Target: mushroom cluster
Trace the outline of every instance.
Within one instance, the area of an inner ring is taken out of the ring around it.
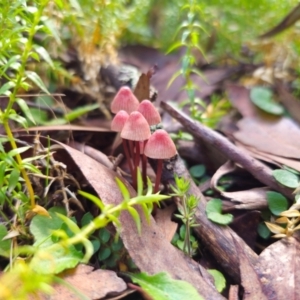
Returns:
[[[139,101],[134,95],[129,87],[123,86],[120,89],[111,103],[111,111],[116,114],[111,123],[111,128],[113,131],[120,132],[123,144],[124,151],[132,177],[134,187],[136,188],[137,184],[137,170],[142,160],[142,177],[144,182],[146,182],[146,177],[147,157],[154,159],[157,159],[157,166],[154,193],[158,192],[161,178],[163,160],[168,159],[176,155],[176,147],[166,131],[162,129],[157,130],[151,135],[150,127],[158,124],[162,121],[159,113],[153,104],[148,100]]]

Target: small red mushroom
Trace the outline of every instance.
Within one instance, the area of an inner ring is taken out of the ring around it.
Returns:
[[[137,109],[139,102],[137,98],[134,95],[129,87],[124,86],[120,88],[120,89],[114,98],[111,104],[111,109],[112,113],[116,113],[121,110],[124,110],[129,114]]]
[[[137,168],[139,164],[140,156],[140,142],[144,142],[144,141],[148,140],[151,135],[149,125],[146,120],[141,113],[135,111],[130,114],[121,132],[121,138],[129,140],[131,153],[134,163],[134,168],[132,176],[133,178],[133,186],[136,187],[137,179]]]
[[[145,118],[150,126],[156,125],[160,123],[161,123],[161,117],[158,111],[151,101],[144,99],[139,105],[137,109]],[[144,184],[146,184],[146,172],[147,160],[145,155],[143,153],[142,158],[142,176]]]
[[[118,132],[121,132],[129,116],[127,112],[123,110],[120,110],[115,116],[112,121],[111,124],[111,130]],[[128,147],[126,143],[126,140],[122,138],[123,147],[124,151],[129,167],[131,173],[133,173],[133,167],[130,158],[129,151]]]
[[[137,108],[137,112],[138,110],[145,118],[150,126],[159,124],[161,122],[161,118],[159,113],[155,106],[153,105],[151,101],[147,100],[143,100],[139,105]]]
[[[158,192],[159,185],[161,177],[162,171],[162,164],[164,159],[169,159],[177,154],[176,146],[166,131],[162,129],[159,129],[154,132],[147,142],[147,143],[144,149],[144,153],[147,157],[158,160],[157,164],[157,168],[155,185],[154,192]]]
[[[123,128],[125,123],[127,120],[129,116],[129,115],[126,111],[122,110],[120,110],[115,116],[112,121],[111,124],[111,130],[118,132],[121,132]]]

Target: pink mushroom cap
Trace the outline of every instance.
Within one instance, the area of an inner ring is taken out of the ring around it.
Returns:
[[[158,124],[161,122],[161,118],[159,113],[155,106],[148,100],[143,100],[139,105],[137,108],[137,112],[138,110],[145,118],[149,124],[150,126]]]
[[[111,104],[111,109],[112,113],[116,113],[122,110],[126,111],[129,114],[137,109],[139,102],[137,98],[134,95],[129,87],[124,86],[120,88],[120,89],[114,98]]]
[[[116,114],[111,123],[111,129],[112,131],[121,132],[129,116],[127,112],[123,110],[121,110]]]
[[[154,132],[149,139],[144,149],[144,154],[148,157],[155,159],[168,159],[176,155],[177,153],[176,147],[174,143],[166,131],[162,129],[159,129]]]
[[[136,111],[130,114],[121,132],[121,137],[124,139],[136,141],[141,141],[148,140],[151,135],[150,128],[148,123],[142,114]]]

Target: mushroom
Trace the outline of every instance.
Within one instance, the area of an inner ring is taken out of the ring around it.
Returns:
[[[139,142],[143,142],[149,139],[151,135],[149,125],[143,115],[139,112],[135,111],[130,114],[121,132],[121,138],[129,140],[130,145],[131,153],[133,160],[133,171],[132,175],[133,179],[133,186],[136,187],[137,181],[137,168],[139,164],[140,154],[140,146]]]
[[[164,159],[169,159],[177,154],[176,147],[174,143],[166,131],[161,129],[155,131],[149,139],[144,149],[144,153],[147,157],[158,160],[157,165],[156,177],[155,184],[154,193],[158,193],[159,184],[161,179],[162,171],[162,164]]]
[[[150,126],[159,124],[161,122],[161,118],[159,113],[155,106],[153,105],[151,101],[147,100],[143,100],[138,106],[137,109],[145,118]]]
[[[141,102],[137,108],[137,112],[138,110],[145,118],[150,126],[156,125],[160,123],[161,121],[161,117],[158,111],[151,101],[150,101],[146,99]],[[146,184],[146,175],[147,159],[145,155],[143,153],[142,158],[142,176],[144,184]],[[146,142],[147,141],[143,142],[146,143]],[[145,143],[144,146],[145,148]]]
[[[112,113],[116,113],[121,110],[124,110],[129,114],[137,109],[139,102],[137,98],[134,95],[129,87],[124,86],[120,88],[120,89],[112,101],[111,105],[111,109]]]
[[[112,121],[111,124],[111,130],[118,132],[121,132],[129,116],[127,112],[123,110],[120,110],[115,116]],[[125,154],[129,167],[131,174],[133,173],[133,167],[130,158],[129,151],[128,147],[126,143],[126,140],[122,138],[123,147]]]

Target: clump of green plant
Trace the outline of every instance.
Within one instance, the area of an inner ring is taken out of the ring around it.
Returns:
[[[200,226],[195,221],[195,215],[197,206],[199,199],[193,195],[189,195],[188,193],[190,185],[190,182],[186,179],[175,176],[175,186],[170,186],[174,194],[172,195],[178,197],[178,205],[177,203],[179,213],[174,215],[182,221],[184,225],[183,229],[185,233],[181,232],[180,237],[184,239],[184,244],[183,242],[182,250],[190,256],[194,254],[196,247],[196,241],[192,238],[191,231],[192,227]]]
[[[130,194],[123,182],[117,178],[115,179],[124,199],[121,203],[115,206],[105,206],[100,199],[90,194],[80,191],[79,194],[90,200],[99,207],[101,211],[100,215],[92,219],[81,228],[77,224],[74,218],[71,219],[65,215],[65,209],[54,207],[48,210],[48,216],[40,215],[36,215],[32,220],[30,227],[30,231],[34,238],[34,244],[31,246],[18,246],[10,250],[10,246],[8,234],[4,225],[0,226],[0,237],[3,237],[0,243],[0,254],[8,258],[12,255],[16,261],[22,253],[26,267],[41,275],[41,279],[45,275],[51,275],[50,280],[47,276],[47,282],[44,282],[45,285],[54,280],[55,275],[66,269],[75,267],[79,262],[88,263],[95,251],[95,243],[92,243],[94,233],[99,230],[98,235],[99,239],[104,244],[111,238],[103,228],[110,222],[113,222],[119,230],[121,225],[118,219],[121,211],[126,210],[130,213],[135,221],[139,232],[141,231],[141,223],[140,216],[136,209],[136,205],[140,205],[148,220],[152,210],[153,204],[170,197],[153,193],[152,186],[149,180],[145,195],[143,192],[143,182],[140,172],[138,175],[138,194],[135,198],[130,198]],[[29,284],[25,279],[29,277],[24,278],[20,277],[21,273],[17,273],[17,279],[20,284],[17,291],[10,290],[10,286],[5,288],[2,284],[0,279],[0,294],[9,293],[14,295],[30,292],[27,288]],[[109,256],[102,251],[98,253],[99,258],[105,262],[108,267]],[[117,242],[110,245],[115,253],[119,251],[123,243]],[[15,262],[13,264],[10,272],[15,272]],[[9,278],[8,274],[5,278]]]
[[[35,61],[40,61],[40,53],[48,52],[42,47],[34,47],[33,39],[36,34],[43,31],[48,31],[42,22],[42,15],[48,1],[34,2],[32,6],[28,6],[22,1],[18,1],[12,6],[10,1],[5,1],[1,7],[2,23],[6,26],[1,26],[0,45],[0,78],[2,85],[0,89],[0,96],[8,96],[8,104],[4,110],[0,109],[0,124],[2,124],[6,133],[9,144],[10,143],[12,151],[10,156],[14,158],[14,174],[17,179],[19,171],[24,181],[30,200],[30,205],[32,210],[36,208],[34,192],[26,170],[30,166],[22,160],[20,153],[27,149],[18,149],[16,142],[13,136],[9,121],[13,121],[26,128],[27,126],[27,119],[19,115],[14,109],[14,105],[17,104],[27,118],[33,120],[26,102],[17,95],[20,90],[27,90],[31,88],[33,83],[46,93],[48,92],[41,79],[38,74],[33,71],[26,69],[28,61],[32,60]],[[19,19],[19,22],[13,21]]]

